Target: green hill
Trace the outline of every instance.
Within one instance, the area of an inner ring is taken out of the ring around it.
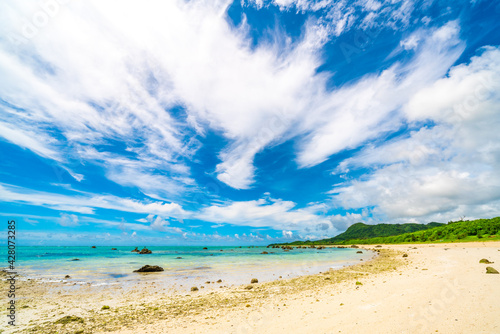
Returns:
[[[340,245],[361,244],[396,243],[425,242],[442,242],[465,241],[490,240],[500,240],[500,217],[489,219],[480,219],[472,221],[460,221],[443,224],[433,222],[425,225],[417,224],[389,224],[367,225],[362,223],[358,223],[351,226],[343,233],[337,236],[332,238],[314,241],[296,241],[288,244],[291,245],[309,245],[313,244],[317,245],[334,244]]]
[[[500,217],[490,219],[480,219],[472,221],[465,221],[449,222],[448,224],[420,231],[393,236],[369,238],[370,239],[352,239],[340,242],[343,244],[373,244],[382,243],[389,244],[398,243],[441,242],[469,241],[488,240],[500,240]]]
[[[351,226],[343,233],[335,237],[329,239],[319,240],[322,242],[332,243],[337,243],[348,240],[355,239],[364,239],[376,237],[381,237],[392,236],[424,230],[443,225],[445,225],[440,223],[432,222],[426,225],[422,224],[385,224],[369,225],[362,223],[357,223]]]

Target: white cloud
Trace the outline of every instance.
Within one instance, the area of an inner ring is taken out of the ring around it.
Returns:
[[[78,221],[79,221],[78,217],[76,215],[72,214],[70,214],[62,213],[60,218],[58,222],[61,226],[68,227],[75,227],[80,225]]]
[[[169,203],[161,201],[141,201],[113,196],[107,195],[99,195],[81,192],[70,195],[66,195],[39,191],[35,191],[31,189],[22,188],[4,184],[0,184],[0,200],[6,202],[42,206],[57,210],[76,212],[87,214],[93,214],[96,209],[105,209],[116,210],[125,212],[146,213],[153,213],[159,215],[177,217],[182,218],[186,213],[179,204],[173,202]]]
[[[430,33],[427,39],[410,62],[404,65],[396,63],[378,76],[368,75],[352,85],[340,89],[324,97],[312,112],[307,121],[302,123],[303,131],[309,133],[303,142],[298,158],[299,165],[305,167],[313,166],[324,161],[331,155],[350,148],[356,148],[369,139],[373,139],[385,132],[393,131],[400,127],[403,117],[398,110],[404,105],[416,90],[426,86],[444,75],[463,50],[463,44],[458,38],[458,26],[456,22],[451,22],[446,25]]]
[[[252,201],[229,202],[224,204],[205,207],[198,212],[194,214],[195,218],[208,221],[235,225],[257,227],[268,227],[277,230],[322,230],[334,228],[333,227],[328,216],[321,215],[322,207],[310,206],[300,209],[296,209],[296,203],[279,199],[261,199]]]
[[[497,215],[500,204],[500,148],[500,137],[498,133],[500,126],[500,53],[498,48],[486,47],[468,63],[452,67],[447,77],[440,79],[416,92],[403,109],[410,119],[415,121],[432,120],[436,125],[432,127],[425,127],[413,132],[406,138],[398,138],[379,147],[369,147],[355,157],[344,161],[337,171],[341,173],[353,168],[370,168],[375,170],[361,179],[345,183],[333,190],[335,203],[347,208],[375,207],[373,213],[379,217],[386,217],[395,221],[405,220],[423,222],[433,220],[446,221],[465,216],[470,218],[489,217]]]
[[[28,137],[9,135],[10,139],[40,154],[51,157],[64,156],[63,166],[78,160],[101,165],[109,179],[121,185],[136,187],[154,198],[167,199],[184,192],[185,185],[194,186],[184,159],[190,159],[199,146],[196,142],[182,142],[185,135],[197,131],[201,136],[209,128],[220,131],[231,143],[218,154],[222,162],[215,167],[218,179],[234,188],[245,189],[252,185],[255,172],[254,156],[264,148],[294,137],[300,138],[298,161],[302,167],[315,165],[343,149],[356,147],[382,133],[399,127],[399,119],[392,114],[404,103],[408,94],[443,74],[458,56],[458,26],[451,24],[431,32],[413,61],[406,65],[395,65],[378,76],[366,76],[354,84],[331,92],[325,91],[327,76],[315,72],[322,63],[321,48],[326,42],[350,29],[355,19],[355,6],[381,15],[389,10],[374,0],[351,5],[344,1],[309,4],[301,1],[293,3],[304,10],[328,9],[328,13],[322,20],[308,20],[301,39],[293,44],[284,36],[278,41],[251,46],[248,28],[245,23],[235,29],[226,21],[227,2],[179,1],[154,1],[143,4],[123,0],[118,8],[113,1],[88,1],[83,4],[67,3],[35,37],[20,45],[5,44],[0,50],[0,93],[3,99],[18,108],[6,122],[20,124]],[[14,3],[0,5],[3,35],[22,34],[21,18],[30,16],[39,6]],[[389,23],[404,26],[412,12],[413,2],[394,3],[396,18]],[[27,138],[43,137],[51,125],[62,134],[56,143],[39,147]],[[187,122],[176,120],[167,110],[180,104],[186,108]],[[117,141],[123,144],[125,152],[120,149],[96,149],[97,145],[112,144]],[[293,2],[281,2],[280,6],[289,7]]]

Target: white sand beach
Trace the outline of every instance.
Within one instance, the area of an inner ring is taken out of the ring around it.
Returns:
[[[374,260],[340,270],[292,279],[255,284],[248,291],[244,286],[209,292],[200,291],[181,296],[173,296],[155,289],[142,287],[125,294],[117,287],[77,292],[63,291],[55,284],[48,289],[40,284],[26,283],[25,293],[34,295],[25,302],[31,306],[19,312],[19,317],[24,317],[23,324],[15,329],[21,331],[34,329],[38,332],[82,333],[99,332],[132,333],[390,333],[500,333],[500,275],[485,273],[488,265],[500,270],[500,242],[475,243],[384,245],[380,248],[361,246],[370,249],[382,249],[381,256]],[[80,317],[81,321],[71,321],[66,324],[53,324],[57,320],[67,315]],[[481,258],[489,259],[494,264],[479,264]],[[109,305],[110,309],[102,310],[102,305]]]

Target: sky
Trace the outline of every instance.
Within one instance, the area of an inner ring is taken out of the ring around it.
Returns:
[[[3,221],[17,220],[17,245],[257,245],[336,236],[355,223],[424,223],[500,216],[500,1],[296,0],[189,0],[112,1],[108,0],[57,0],[23,1],[0,1],[0,215]]]

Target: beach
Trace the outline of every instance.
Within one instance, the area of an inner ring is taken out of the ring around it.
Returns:
[[[18,303],[18,316],[23,322],[14,330],[25,331],[71,333],[111,332],[116,333],[300,333],[304,332],[329,333],[500,333],[500,321],[498,314],[500,307],[500,275],[485,273],[488,265],[500,270],[500,242],[470,243],[385,245],[379,247],[364,245],[359,247],[379,251],[379,257],[346,268],[325,271],[319,274],[238,286],[196,291],[175,295],[155,287],[155,282],[141,282],[125,293],[123,286],[84,287],[74,290],[57,282],[40,284],[32,281],[19,282],[19,295],[24,296]],[[478,263],[483,257],[494,263],[490,265]],[[12,332],[11,327],[5,333]]]

